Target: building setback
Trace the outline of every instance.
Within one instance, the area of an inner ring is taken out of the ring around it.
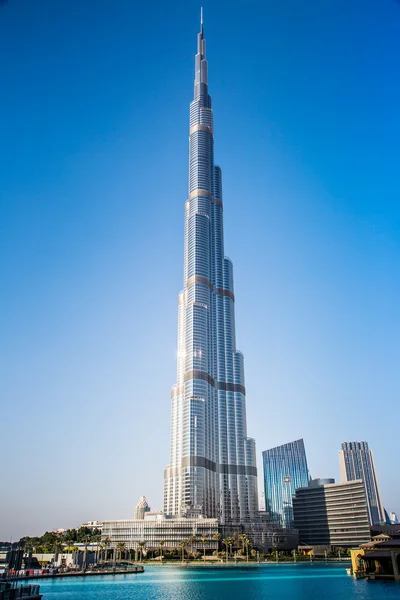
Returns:
[[[307,487],[297,489],[293,500],[294,526],[299,531],[299,544],[310,545],[324,545],[350,547],[370,541],[370,531],[364,483],[360,480],[349,482],[324,485],[319,485],[313,482]]]
[[[239,524],[254,521],[258,511],[257,477],[255,441],[247,436],[245,387],[243,356],[236,348],[233,273],[233,264],[224,254],[222,185],[221,167],[214,165],[214,140],[212,104],[208,89],[208,64],[206,58],[206,45],[201,18],[201,27],[197,39],[197,52],[195,60],[194,98],[190,105],[189,172],[189,187],[184,209],[184,286],[178,297],[178,330],[177,381],[172,390],[170,454],[170,462],[164,473],[164,513],[175,516],[194,515],[217,519],[223,524]]]
[[[265,510],[270,516],[271,521],[279,523],[281,527],[288,528],[293,527],[293,515],[292,498],[295,492],[296,488],[307,486],[309,481],[309,475],[303,438],[289,443],[263,451],[264,486],[265,496]]]
[[[342,449],[339,453],[340,467],[341,477],[342,481],[352,481],[356,479],[360,479],[364,482],[365,486],[368,508],[369,520],[371,525],[376,525],[386,523],[386,518],[384,508],[381,499],[372,451],[370,450],[366,441],[360,442],[346,442],[342,443]]]

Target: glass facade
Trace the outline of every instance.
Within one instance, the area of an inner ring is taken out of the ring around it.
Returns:
[[[270,515],[270,519],[285,528],[289,528],[293,527],[293,504],[292,499],[297,488],[308,486],[309,476],[304,443],[303,438],[262,452],[263,458],[265,503],[266,510]]]
[[[374,462],[372,451],[370,450],[366,441],[360,442],[346,442],[342,443],[342,449],[339,453],[341,475],[342,481],[351,481],[361,479],[364,483],[366,493],[370,525],[386,523],[386,518],[384,508],[382,504]]]
[[[247,437],[243,355],[236,349],[233,274],[232,262],[224,255],[222,188],[222,176],[220,167],[214,165],[214,144],[212,103],[208,90],[208,66],[206,58],[206,44],[201,24],[195,64],[194,98],[190,105],[189,178],[188,198],[185,204],[184,229],[184,288],[178,299],[178,330],[177,381],[172,391],[170,464],[165,470],[164,509],[167,515],[184,515],[193,510],[204,517],[216,518],[222,523],[244,523],[254,519],[258,510],[255,441]]]

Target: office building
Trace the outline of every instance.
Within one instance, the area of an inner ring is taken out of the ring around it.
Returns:
[[[363,481],[365,485],[370,525],[382,524],[386,523],[386,518],[384,508],[381,499],[372,451],[370,450],[366,441],[359,442],[346,442],[342,443],[342,449],[339,454],[341,478],[343,482],[359,479]]]
[[[151,510],[146,500],[146,496],[141,496],[139,501],[135,508],[134,513],[134,519],[136,520],[140,520],[144,519],[146,513],[147,513]]]
[[[291,528],[293,525],[293,513],[292,498],[295,492],[296,488],[308,486],[309,476],[305,448],[303,438],[289,443],[263,451],[264,488],[265,498],[265,511],[269,513],[271,521],[279,523],[283,528]]]
[[[294,525],[298,531],[300,544],[314,546],[352,547],[370,541],[370,531],[366,496],[363,482],[359,480],[342,483],[334,483],[323,485],[318,485],[318,480],[314,480],[309,486],[297,489],[293,501]]]
[[[214,164],[214,136],[212,103],[208,90],[208,68],[202,18],[200,31],[197,37],[197,52],[195,59],[194,98],[190,105],[189,156],[189,181],[188,194],[184,207],[184,287],[178,297],[178,331],[177,380],[172,390],[170,456],[170,462],[164,473],[164,513],[173,516],[199,516],[216,519],[223,524],[245,523],[256,519],[258,511],[257,475],[255,441],[247,435],[246,416],[246,397],[243,354],[236,348],[235,329],[235,302],[232,261],[224,254],[222,183],[222,169]]]

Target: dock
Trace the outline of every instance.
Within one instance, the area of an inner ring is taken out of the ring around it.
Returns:
[[[120,568],[80,570],[61,571],[47,572],[27,571],[24,573],[19,573],[13,576],[13,581],[19,581],[37,579],[70,578],[68,577],[89,577],[109,575],[133,574],[142,573],[144,572],[144,565],[135,565],[127,568]]]

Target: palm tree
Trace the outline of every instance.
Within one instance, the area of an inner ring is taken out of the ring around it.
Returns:
[[[182,553],[182,564],[184,561],[184,550],[185,548],[188,544],[188,540],[181,540],[183,541],[179,542],[179,546],[181,547]]]
[[[78,546],[74,545],[72,546],[70,546],[69,549],[72,555],[72,562],[73,566],[76,566],[79,562],[79,550]]]
[[[162,551],[164,544],[165,546],[165,542],[164,540],[160,540],[159,544],[160,546],[160,551],[161,563],[163,560],[163,551]]]
[[[89,536],[85,536],[83,541],[85,550],[84,549],[83,565],[83,569],[86,569],[87,555],[87,548],[91,541],[91,539]]]
[[[107,560],[108,552],[108,547],[110,542],[110,538],[109,537],[105,537],[104,541],[104,562],[108,561]]]
[[[140,562],[143,562],[143,550],[144,550],[146,545],[145,541],[140,541],[138,544],[139,549],[140,553]]]
[[[54,553],[54,562],[58,561],[58,554],[63,553],[63,545],[60,539],[58,537],[54,543],[53,549]],[[57,556],[57,560],[56,558]]]
[[[228,562],[228,555],[230,543],[230,539],[231,538],[227,537],[222,540],[222,544],[225,545],[226,549],[226,562]]]
[[[122,553],[125,549],[125,547],[126,547],[124,542],[120,542],[117,544],[117,548],[119,555],[119,559],[121,562],[122,558]]]
[[[93,539],[96,543],[96,548],[95,561],[96,565],[100,560],[101,550],[102,545],[101,542],[101,532],[97,533],[93,536]]]
[[[189,537],[188,542],[191,546],[191,553],[193,556],[193,545],[196,540],[197,539],[195,535],[193,535]]]
[[[221,538],[221,534],[217,532],[215,533],[214,533],[212,537],[213,537],[213,540],[217,542],[217,551],[219,548],[219,541]]]
[[[203,558],[205,562],[206,556],[206,545],[208,541],[208,536],[204,534],[203,535],[201,538],[201,541],[203,545],[204,554]]]
[[[241,541],[243,545],[243,549],[246,549],[246,560],[248,563],[249,559],[249,546],[251,546],[251,543],[249,539],[246,534],[242,534],[238,537],[240,537],[240,541]]]

